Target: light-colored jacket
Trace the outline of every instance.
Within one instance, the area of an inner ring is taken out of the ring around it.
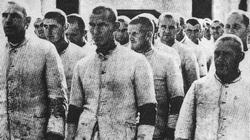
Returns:
[[[222,84],[217,76],[213,75],[209,75],[205,77],[198,80],[193,83],[184,100],[179,116],[177,123],[175,135],[176,138],[190,139],[199,140],[250,140],[250,135],[249,131],[250,129],[250,85],[249,80],[239,77],[230,84]]]
[[[79,107],[83,107],[84,110],[80,116],[76,136],[76,140],[86,138],[86,140],[94,139],[107,140],[130,140],[136,138],[136,130],[138,135],[144,135],[146,140],[152,139],[154,128],[153,126],[145,127],[147,125],[140,125],[137,129],[136,124],[136,120],[139,106],[150,103],[156,103],[153,79],[153,74],[149,64],[144,56],[124,47],[118,46],[106,56],[99,54],[94,54],[83,59],[76,65],[73,77],[70,100],[70,104]],[[96,124],[99,128],[97,137],[93,137],[93,131]]]
[[[66,105],[66,83],[62,63],[54,45],[53,45],[47,41],[37,38],[29,38],[17,47],[13,48],[8,44],[5,46],[1,46],[0,67],[0,140],[18,139],[39,140],[44,140],[47,132],[52,132],[64,136],[64,120]]]
[[[69,92],[71,88],[71,82],[73,74],[73,70],[75,65],[77,62],[78,61],[82,58],[86,56],[88,54],[85,54],[83,48],[82,48],[78,46],[73,43],[69,42],[69,44],[67,48],[61,53],[60,54],[60,58],[61,58],[64,69],[65,74],[66,78],[67,85],[68,89]],[[70,96],[69,93],[68,91],[68,93],[68,100]],[[84,47],[86,47],[85,45]]]
[[[184,44],[192,50],[193,50],[194,54],[195,53],[199,67],[200,78],[201,77],[206,76],[208,71],[207,67],[206,54],[205,55],[203,48],[204,50],[204,48],[199,40],[199,45],[198,45],[194,43],[189,39],[186,37],[183,43]]]
[[[175,129],[176,121],[177,123],[178,114],[170,114],[169,110],[170,110],[171,106],[170,102],[173,102],[172,99],[178,97],[182,97],[184,96],[183,85],[183,81],[182,77],[181,72],[174,58],[165,54],[162,53],[155,50],[149,50],[151,51],[145,53],[144,55],[145,55],[153,70],[154,80],[155,91],[156,95],[156,99],[158,103],[157,109],[156,122],[154,136],[154,138],[164,138],[166,134],[165,135],[166,131],[167,128],[171,128]]]
[[[176,40],[172,47],[173,48],[178,52],[181,60],[181,65],[182,73],[184,84],[184,93],[186,93],[187,92],[191,85],[195,80],[199,79],[200,74],[199,73],[199,68],[198,63],[196,59],[196,57],[193,51],[186,47],[187,46],[177,41]]]

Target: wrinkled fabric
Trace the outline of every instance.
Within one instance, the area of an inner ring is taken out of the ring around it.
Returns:
[[[69,91],[70,91],[71,87],[71,82],[73,74],[73,70],[75,65],[79,60],[87,55],[84,51],[83,48],[82,48],[78,46],[73,43],[69,43],[68,47],[61,53],[60,58],[61,58],[64,69],[68,90]],[[70,94],[69,96],[69,92],[68,92],[67,96],[69,100]],[[88,46],[83,46],[86,47]]]
[[[189,39],[186,37],[184,41],[183,39],[183,44],[184,44],[188,47],[195,53],[196,57],[199,67],[200,78],[201,77],[203,77],[207,75],[207,70],[208,72],[207,68],[206,53],[205,55],[203,48],[204,50],[204,48],[200,42],[199,40],[199,45],[198,45],[194,43]]]
[[[1,47],[2,53],[1,52],[0,71],[0,119],[1,117],[0,126],[0,139],[3,140],[15,139],[36,140],[44,140],[47,132],[49,132],[64,136],[64,121],[66,106],[66,83],[62,63],[55,47],[47,41],[36,38],[29,38],[17,47],[13,48],[7,42],[7,45]]]
[[[173,48],[178,52],[181,59],[181,65],[182,73],[184,84],[184,93],[186,93],[190,87],[193,82],[198,79],[199,79],[200,74],[199,73],[199,66],[197,61],[194,52],[188,48],[183,44],[177,41],[176,40],[172,47]]]
[[[249,80],[239,77],[229,84],[221,84],[219,78],[215,75],[210,75],[198,80],[193,83],[185,98],[180,112],[179,117],[176,128],[175,137],[178,138],[200,140],[237,140],[235,139],[244,140],[249,140],[250,138],[249,132],[250,126],[249,124],[250,120],[250,86]]]
[[[155,50],[149,50],[151,51],[145,53],[144,55],[145,55],[153,70],[154,80],[155,91],[156,95],[156,99],[158,103],[157,110],[156,123],[154,135],[154,138],[162,138],[166,137],[166,130],[168,127],[171,128],[175,128],[176,120],[177,122],[177,117],[172,117],[177,115],[179,114],[170,114],[170,110],[171,108],[170,103],[173,98],[180,96],[184,97],[183,85],[183,81],[182,77],[181,72],[174,58],[170,56],[166,55]]]
[[[178,53],[175,49],[170,47],[170,46],[163,44],[159,39],[155,41],[155,43],[154,48],[159,51],[161,51],[165,53],[170,56],[172,56],[175,60],[178,65],[179,63],[180,68],[181,66],[181,61],[180,57]]]
[[[136,129],[137,131],[136,120],[139,106],[150,103],[156,103],[153,79],[153,74],[149,64],[144,56],[134,52],[127,48],[118,46],[106,56],[100,54],[96,54],[86,57],[77,63],[73,76],[71,92],[70,104],[84,109],[79,119],[78,127],[76,133],[76,139],[81,139],[86,138],[86,140],[92,139],[109,140],[130,140],[136,138]],[[147,137],[153,137],[146,131],[142,133]],[[96,125],[100,128],[97,132],[93,132]]]

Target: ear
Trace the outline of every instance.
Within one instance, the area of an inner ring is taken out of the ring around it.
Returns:
[[[145,40],[151,41],[149,40],[153,39],[153,32],[149,31],[151,32],[147,32],[145,38],[147,39]]]
[[[244,59],[245,55],[245,53],[244,52],[240,52],[237,56],[237,58],[236,58],[238,63],[239,63]]]
[[[28,15],[25,19],[25,27],[27,30],[31,22],[31,17],[29,16]]]
[[[120,23],[119,22],[115,22],[114,25],[114,31],[118,30],[120,26]]]
[[[68,28],[69,26],[69,23],[66,23],[63,28],[65,32]]]

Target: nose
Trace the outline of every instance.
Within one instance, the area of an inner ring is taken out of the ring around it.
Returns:
[[[96,27],[93,27],[93,31],[94,35],[96,35],[100,33],[100,28],[98,26],[94,26]]]
[[[12,23],[12,19],[9,14],[5,19],[6,19],[6,23],[7,25],[11,25]]]
[[[225,32],[230,34],[234,34],[234,29],[232,28],[227,28],[226,27]]]

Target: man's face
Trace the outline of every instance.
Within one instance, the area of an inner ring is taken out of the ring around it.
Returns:
[[[5,34],[8,37],[15,37],[17,35],[24,33],[26,29],[26,25],[27,27],[28,25],[26,21],[26,17],[22,11],[23,11],[23,8],[15,4],[8,4],[4,9],[2,15],[2,23]]]
[[[224,32],[223,28],[220,24],[219,22],[213,22],[211,25],[211,35],[213,36],[214,40],[216,40],[221,36],[222,36]]]
[[[238,35],[236,36],[240,37],[244,44],[245,41],[246,43],[247,37],[247,28],[244,24],[243,22],[243,18],[242,15],[238,14],[232,14],[228,17],[225,27],[225,32],[231,34]]]
[[[141,24],[129,24],[128,28],[128,32],[131,45],[131,49],[137,51],[141,50],[144,45],[146,41],[146,32],[145,34],[142,30],[141,32]]]
[[[40,38],[45,39],[45,36],[43,27],[43,23],[42,19],[38,18],[37,19],[34,23],[35,30],[34,31],[36,35]]]
[[[169,45],[171,41],[172,43],[175,39],[177,28],[176,22],[171,18],[162,18],[164,19],[160,19],[159,22],[159,34],[161,42],[168,45],[168,43]]]
[[[188,23],[186,27],[185,32],[188,38],[193,42],[197,44],[201,33],[201,28],[199,24],[194,25],[194,26]]]
[[[211,31],[210,33],[211,28],[209,24],[205,24],[207,25],[204,27],[204,37],[208,39],[209,41],[211,37]]]
[[[128,30],[127,32],[128,26],[129,25],[124,22],[119,22],[120,24],[119,28],[115,33],[115,37],[116,41],[117,41],[122,45],[126,44],[127,42],[128,44],[129,39]]]
[[[64,28],[61,24],[56,21],[58,20],[45,18],[43,22],[44,26],[44,32],[47,40],[48,40],[53,43],[54,43],[58,42],[62,37],[63,39],[64,33]]]
[[[218,44],[218,45],[214,52],[214,59],[216,71],[216,73],[220,75],[224,75],[225,76],[231,74],[229,73],[238,69],[236,66],[237,66],[239,62],[237,62],[237,54],[235,49],[234,46],[231,46],[231,41],[226,41],[224,42],[222,44],[222,42]]]
[[[109,21],[107,11],[106,13],[98,14],[100,15],[92,14],[90,17],[90,23],[89,21],[90,28],[90,32],[96,45],[99,47],[100,46],[102,46],[106,44],[114,39],[113,34],[113,33],[115,30],[114,24],[116,24]]]
[[[83,40],[83,37],[84,35],[79,28],[78,23],[70,23],[68,29],[67,29],[65,34],[66,34],[67,39],[73,43],[77,44],[78,45],[82,44]]]

